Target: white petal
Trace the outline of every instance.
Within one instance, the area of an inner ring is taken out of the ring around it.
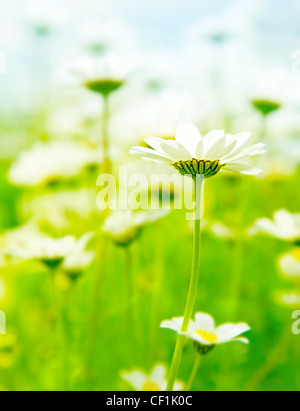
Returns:
[[[166,320],[161,322],[160,327],[162,328],[166,328],[179,332],[181,329],[183,321],[183,317],[177,317],[170,320]]]
[[[234,324],[230,323],[226,323],[218,327],[215,332],[218,337],[218,343],[222,343],[227,342],[234,339],[240,335],[250,330],[250,328],[248,324],[244,323]]]
[[[213,318],[213,317],[208,314],[204,313],[196,313],[195,316],[195,324],[196,330],[202,329],[200,330],[211,332],[209,331],[214,331],[215,327],[215,322]]]
[[[259,168],[244,164],[238,163],[229,163],[224,166],[223,169],[224,170],[235,172],[248,175],[255,175],[259,174],[262,170]]]
[[[210,149],[211,148],[220,140],[225,137],[225,131],[223,130],[213,130],[211,131],[203,137],[204,143],[204,154],[205,158]]]
[[[147,144],[155,150],[159,152],[160,153],[164,154],[164,153],[161,147],[161,143],[165,142],[166,140],[162,138],[156,137],[149,137],[145,139],[146,144]]]
[[[142,388],[147,379],[146,375],[143,372],[139,371],[135,371],[131,372],[121,372],[121,377],[131,385],[135,390],[140,391],[141,391]]]
[[[264,145],[263,143],[259,143],[245,148],[244,150],[240,151],[239,151],[233,155],[226,156],[221,158],[222,161],[227,163],[235,161],[237,161],[243,158],[252,156],[265,153],[265,152],[266,151],[261,149],[265,146]]]
[[[198,129],[191,123],[186,123],[188,124],[181,124],[177,127],[176,134],[176,141],[182,145],[188,151],[190,155],[188,159],[195,157],[196,148],[199,141],[201,141],[202,137]]]
[[[189,152],[179,143],[175,141],[171,140],[165,140],[162,144],[161,142],[161,147],[163,151],[168,158],[172,158],[174,162],[182,160],[189,160],[192,158]]]
[[[195,151],[195,158],[199,160],[205,159],[204,158],[204,141],[202,138],[197,145]]]
[[[129,153],[135,155],[139,156],[147,160],[164,163],[166,164],[170,164],[173,160],[165,155],[158,152],[154,150],[143,147],[138,146],[130,149]]]
[[[159,364],[155,366],[152,372],[149,380],[157,383],[160,385],[163,383],[166,377],[166,368],[164,365],[160,364]]]

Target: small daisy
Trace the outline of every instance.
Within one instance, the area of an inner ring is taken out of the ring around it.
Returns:
[[[292,214],[286,210],[280,210],[276,212],[275,211],[273,220],[265,218],[258,219],[254,224],[254,226],[249,230],[249,234],[253,234],[262,233],[283,240],[293,242],[297,244],[300,243],[300,214]]]
[[[79,175],[86,169],[99,165],[99,161],[100,155],[97,151],[84,144],[80,144],[69,141],[61,142],[58,141],[49,143],[37,143],[31,148],[21,153],[18,159],[12,165],[9,172],[9,180],[16,185],[25,186],[36,186],[50,184],[62,180],[70,179]]]
[[[255,167],[240,163],[240,160],[256,155],[265,153],[262,143],[248,146],[247,142],[252,134],[248,133],[241,133],[236,135],[226,134],[224,130],[214,130],[202,137],[197,128],[192,123],[182,124],[177,127],[175,140],[167,140],[156,137],[149,137],[144,141],[152,148],[139,147],[133,147],[130,151],[130,153],[152,161],[164,163],[172,165],[183,175],[202,175],[206,178],[216,175],[221,169],[238,173],[252,175],[258,174],[261,170]]]
[[[119,245],[126,246],[136,238],[139,234],[142,228],[147,225],[157,220],[166,216],[169,212],[169,210],[141,211],[133,211],[129,209],[124,210],[114,210],[110,215],[105,221],[102,230],[106,233]]]
[[[139,370],[135,370],[131,372],[121,372],[121,377],[126,381],[137,391],[165,391],[167,384],[166,376],[167,372],[166,367],[162,364],[157,364],[149,375]],[[179,391],[183,390],[183,384],[177,381],[175,384],[175,391]]]
[[[283,254],[279,257],[278,264],[281,271],[285,276],[292,278],[296,280],[300,280],[300,247],[297,247],[291,252]]]
[[[66,256],[64,260],[62,268],[72,279],[77,279],[80,274],[91,264],[95,257],[95,252],[86,250],[87,245],[94,235],[93,233],[87,233],[80,238],[75,245],[71,253]]]
[[[246,344],[250,343],[247,338],[238,337],[242,334],[250,330],[249,324],[243,323],[234,324],[230,323],[227,323],[220,326],[216,327],[213,317],[207,314],[198,312],[195,316],[195,320],[190,320],[187,332],[181,332],[183,317],[179,317],[164,321],[161,324],[161,328],[166,328],[174,330],[179,334],[184,335],[196,342],[202,354],[206,353],[216,345],[217,345],[233,341],[239,341]]]
[[[277,302],[287,307],[300,308],[300,292],[292,291],[293,292],[286,291],[282,291],[284,292],[278,292],[276,296],[276,298]]]
[[[85,236],[78,240],[73,236],[69,235],[61,238],[54,238],[33,230],[30,232],[28,228],[26,237],[23,236],[20,228],[20,238],[16,235],[8,235],[5,250],[5,254],[25,260],[36,260],[40,261],[50,268],[55,269],[59,267],[67,257],[72,255],[87,239]]]

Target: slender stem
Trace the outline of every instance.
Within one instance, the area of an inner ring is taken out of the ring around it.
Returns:
[[[186,391],[190,391],[199,368],[201,360],[201,356],[198,354],[197,353],[196,357],[192,371],[188,382],[186,387]]]
[[[103,100],[103,104],[102,125],[102,142],[103,158],[102,173],[104,174],[108,174],[112,173],[112,165],[109,156],[109,133],[108,129],[110,116],[109,103],[109,97],[104,95]]]
[[[196,298],[200,267],[201,231],[201,193],[204,180],[204,176],[200,174],[194,182],[196,202],[196,213],[194,225],[194,235],[193,258],[192,270],[189,289],[183,321],[182,325],[181,332],[186,332],[188,328],[193,312]],[[169,375],[167,387],[167,391],[172,391],[179,367],[181,359],[185,339],[185,335],[178,335],[174,354]]]
[[[129,330],[132,326],[134,321],[133,308],[133,292],[134,294],[133,288],[132,267],[132,256],[130,246],[129,244],[128,246],[124,247],[125,263],[125,272],[126,298],[127,316],[127,320],[129,324]]]
[[[150,358],[153,358],[155,354],[157,342],[157,333],[159,321],[159,316],[161,304],[161,297],[163,281],[164,267],[163,249],[162,238],[161,222],[157,223],[155,228],[156,230],[155,253],[156,258],[155,283],[154,287],[153,306],[151,323],[150,352]]]

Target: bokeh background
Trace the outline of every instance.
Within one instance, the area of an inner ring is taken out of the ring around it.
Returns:
[[[227,0],[195,1],[79,0],[65,1],[1,0],[0,32],[1,67],[0,84],[0,309],[6,313],[7,333],[0,336],[0,390],[126,390],[131,388],[120,376],[120,371],[140,368],[148,372],[157,362],[170,363],[176,336],[170,331],[158,329],[160,321],[183,314],[192,256],[192,230],[182,210],[172,211],[165,217],[144,227],[126,227],[133,241],[127,246],[120,246],[115,234],[126,222],[119,218],[112,222],[113,229],[102,230],[106,215],[96,207],[96,180],[106,161],[102,139],[108,138],[110,165],[117,177],[119,165],[128,166],[129,171],[150,173],[158,166],[144,163],[128,155],[130,146],[141,144],[148,135],[172,138],[178,123],[192,121],[204,132],[222,128],[231,133],[251,131],[255,142],[264,141],[268,153],[256,162],[264,171],[257,177],[220,174],[206,185],[205,228],[203,234],[202,271],[195,310],[211,313],[219,323],[230,321],[247,321],[252,327],[249,347],[233,344],[219,347],[205,358],[192,389],[199,390],[298,390],[300,386],[299,336],[291,334],[292,312],[300,307],[299,302],[283,305],[280,292],[299,293],[299,282],[291,282],[280,273],[277,262],[279,255],[292,249],[292,243],[247,234],[257,218],[270,217],[278,208],[299,213],[300,107],[300,59],[299,2],[295,0]],[[54,275],[41,258],[29,259],[34,229],[54,239],[70,235],[79,238],[87,233],[94,233],[87,249],[94,255],[75,274],[59,266]],[[109,97],[109,113],[103,111],[103,95],[90,91],[88,82],[100,79],[123,82]],[[192,345],[185,348],[179,379],[187,381],[195,356]],[[14,252],[21,243],[26,255]],[[133,313],[132,323],[126,313],[129,305]]]

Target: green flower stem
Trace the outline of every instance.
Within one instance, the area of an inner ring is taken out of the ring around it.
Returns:
[[[200,270],[201,235],[201,196],[204,179],[204,175],[198,175],[194,181],[196,204],[196,212],[194,226],[194,236],[193,259],[192,270],[189,289],[181,331],[182,332],[186,332],[188,328],[193,312],[196,298],[198,282]],[[179,367],[182,355],[183,348],[185,340],[185,335],[178,335],[174,354],[168,380],[167,391],[172,391]]]
[[[155,279],[153,301],[153,306],[151,322],[150,350],[150,358],[154,359],[157,346],[157,341],[159,321],[159,317],[161,306],[162,291],[163,281],[164,268],[163,245],[163,238],[162,227],[161,222],[158,222],[155,227],[156,232],[155,233],[156,238],[155,245],[156,268],[155,273]]]
[[[112,165],[109,156],[109,149],[110,145],[109,138],[109,133],[108,128],[110,116],[109,103],[109,97],[107,96],[103,96],[103,104],[102,125],[102,143],[103,157],[102,174],[111,174],[112,172]]]
[[[132,329],[134,322],[133,298],[134,297],[133,278],[132,274],[133,268],[132,254],[131,252],[130,245],[124,247],[125,265],[125,275],[126,297],[127,318],[129,329]]]
[[[190,391],[193,384],[195,378],[197,374],[201,361],[201,356],[198,354],[197,353],[194,365],[188,382],[186,387],[186,391]]]

